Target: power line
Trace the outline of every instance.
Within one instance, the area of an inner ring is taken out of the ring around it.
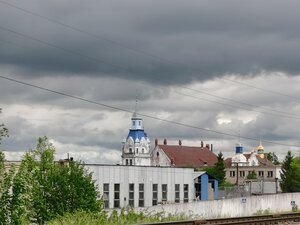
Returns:
[[[183,89],[190,90],[199,93],[207,95],[213,97],[228,101],[239,104],[244,105],[251,107],[255,107],[270,111],[277,113],[279,113],[285,115],[290,115],[292,119],[293,118],[299,118],[300,120],[300,117],[297,117],[298,115],[287,113],[286,112],[273,109],[267,108],[269,107],[264,107],[257,105],[252,104],[239,101],[224,97],[223,97],[206,92],[184,86],[178,86],[181,87]],[[258,112],[263,113],[265,112],[258,111]],[[282,116],[281,114],[280,116]]]
[[[129,110],[119,107],[113,106],[99,102],[87,99],[77,96],[54,90],[40,86],[32,84],[18,80],[4,76],[0,75],[0,78],[13,82],[20,84],[49,92],[67,97],[78,100],[104,107],[119,111],[121,111],[129,113],[133,113],[133,111]],[[256,141],[260,141],[260,139],[237,135],[210,129],[196,126],[179,122],[166,119],[146,114],[141,113],[137,113],[138,115],[152,119],[180,126],[194,129],[217,134],[236,138],[239,137],[247,140]],[[262,142],[266,143],[284,146],[293,147],[300,147],[300,146],[293,145],[281,143],[265,140]]]
[[[4,27],[0,25],[0,29],[4,30],[8,32],[16,34],[22,37],[35,41],[53,48],[55,48],[73,55],[74,54],[80,56],[97,63],[106,64],[114,68],[121,69],[124,71],[125,71],[130,68],[121,66],[116,64],[112,64],[112,63],[97,59],[98,58],[91,57],[81,53],[81,52],[68,49],[64,47],[56,45],[52,43],[45,41],[42,40],[26,34]]]
[[[40,14],[18,6],[11,3],[5,2],[7,1],[0,0],[0,3],[4,4],[10,7],[14,8],[23,12],[43,19],[56,24],[66,27],[70,29],[87,35],[93,37],[97,39],[103,40],[112,44],[137,53],[153,58],[165,61],[166,62],[173,64],[178,64],[177,62],[173,62],[173,61],[147,52],[142,50],[127,46],[121,43],[104,37],[84,30],[74,26],[64,23],[60,21]],[[277,95],[279,95],[295,99],[300,100],[300,98],[283,93],[270,90],[241,82],[233,80],[226,78],[221,78],[219,79],[225,80],[236,83],[242,85],[257,89],[267,93],[271,93]],[[184,65],[189,66],[181,62],[180,64]]]
[[[5,1],[0,0],[0,3],[4,4],[8,6],[19,10],[26,13],[43,19],[48,21],[68,28],[78,32],[83,33],[89,36],[109,42],[112,44],[117,45],[123,48],[154,58],[161,60],[167,61],[169,63],[176,63],[166,59],[146,52],[141,50],[126,46],[118,42],[114,41],[93,33],[89,32],[54,19],[20,7]],[[218,98],[224,99],[233,102],[240,104],[247,105],[253,107],[258,107],[263,108],[267,110],[283,114],[284,115],[291,115],[284,117],[299,119],[295,117],[297,115],[288,114],[288,113],[277,110],[270,109],[265,107],[258,106],[230,99],[206,93],[202,91],[196,90],[190,88],[182,87],[183,88],[195,91]],[[300,100],[300,98],[295,97],[290,95],[265,89],[252,85],[237,81],[225,78],[222,79],[242,85],[257,89],[265,92],[292,98]],[[94,62],[95,58],[84,55],[79,52],[67,49],[59,46],[55,46],[55,47],[67,52],[76,54],[92,60],[93,60]],[[27,37],[52,47],[54,47],[54,45],[47,42],[47,43],[38,39],[13,31],[10,29],[5,28],[6,30],[14,33],[20,35]],[[96,59],[97,62],[108,64],[108,65],[119,68],[120,66]],[[266,112],[257,111],[264,114]],[[243,108],[245,110],[249,110],[247,109]],[[268,113],[266,114],[273,115]]]
[[[97,63],[107,64],[112,67],[115,68],[122,69],[120,70],[126,71],[128,68],[120,66],[116,64],[112,64],[102,60],[99,60],[96,58],[85,55],[77,51],[71,50],[48,42],[31,36],[26,34],[21,33],[8,28],[4,27],[0,25],[0,29],[10,32],[29,39],[40,43],[50,47],[58,49],[65,52],[69,54],[76,55],[80,56]],[[187,94],[182,93],[174,91],[175,92],[180,95],[200,100],[211,102],[218,104],[227,106],[231,108],[237,109],[238,108],[244,110],[257,112],[274,116],[280,117],[284,117],[292,119],[300,119],[300,117],[298,117],[284,113],[284,115],[280,115],[272,113],[261,111],[251,109],[243,107],[239,107],[227,103],[223,103],[206,99],[201,98]],[[202,91],[200,91],[182,86],[181,87],[181,88],[195,91],[200,92]],[[209,94],[205,93],[208,95],[216,97],[216,95]],[[12,42],[6,41],[4,42],[11,44],[12,44]],[[239,101],[232,100],[230,101],[237,102]],[[243,103],[246,105],[250,105],[251,104]],[[3,40],[1,39],[0,39],[1,42]]]
[[[80,52],[68,49],[39,39],[10,29],[0,26],[0,29],[16,34],[34,41],[36,41],[42,44],[61,50],[70,54],[75,54],[81,57],[85,57],[86,59],[91,60],[94,62],[108,63],[97,59],[80,53]],[[241,109],[243,110],[256,112],[270,115],[272,116],[283,117],[291,119],[300,119],[299,117],[291,116],[290,116],[286,113],[283,114],[285,115],[280,115],[272,113],[261,111],[256,110],[243,107],[237,107],[237,106],[226,103],[217,102],[217,101],[210,100],[187,94],[176,91],[172,91],[180,95],[200,100],[226,106],[231,108],[238,109],[236,108]],[[196,91],[201,93],[201,91],[200,91],[182,86],[180,88]],[[117,67],[119,65],[113,64],[108,64],[113,67]],[[12,42],[6,41],[4,42],[11,44],[12,44]],[[208,94],[209,95],[216,97],[216,95]],[[238,101],[231,100],[231,101],[236,102]],[[121,69],[121,67],[118,68]],[[245,103],[244,103],[244,104],[248,105]]]
[[[122,43],[112,40],[94,33],[92,33],[74,26],[62,22],[58,20],[54,19],[26,9],[20,7],[2,0],[0,0],[0,3],[4,4],[11,7],[19,10],[26,13],[43,19],[56,24],[66,27],[77,32],[82,33],[99,40],[105,41],[113,45],[116,45],[120,47],[131,51],[137,53],[142,54],[142,55],[156,59],[163,60],[169,63],[175,63],[169,60],[153,54],[151,54],[145,51],[131,47],[127,46]]]
[[[300,117],[298,117],[283,115],[277,114],[266,112],[253,109],[251,109],[243,107],[238,107],[235,105],[225,103],[217,102],[219,101],[209,100],[204,98],[200,98],[200,97],[188,94],[182,93],[183,92],[174,91],[175,93],[188,97],[193,98],[199,100],[200,100],[217,104],[236,109],[241,109],[243,110],[256,112],[269,115],[272,116],[279,117],[283,117],[291,119],[295,119],[300,120]]]
[[[271,90],[263,88],[258,87],[253,85],[238,81],[226,78],[221,78],[224,80],[234,83],[245,86],[253,88],[267,93],[271,93],[275,95],[279,95],[295,99],[299,101],[300,99],[300,98],[283,93],[279,92],[278,92]]]

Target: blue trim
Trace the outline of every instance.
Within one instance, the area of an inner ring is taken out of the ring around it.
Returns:
[[[217,180],[214,180],[214,200],[218,200],[219,198],[219,190],[218,187],[219,189],[218,185],[219,187],[218,182]]]
[[[203,174],[201,177],[201,199],[199,200],[209,200],[208,189],[208,176],[207,174]]]

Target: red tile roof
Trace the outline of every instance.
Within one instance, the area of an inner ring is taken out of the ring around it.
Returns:
[[[267,157],[266,154],[264,158],[262,158],[258,156],[257,157],[257,158],[259,162],[260,166],[271,167],[276,167],[273,163],[266,158]]]
[[[206,163],[207,165],[208,166],[213,166],[217,161],[217,156],[207,148],[205,147],[193,147],[177,145],[158,145],[160,149],[162,149],[171,161],[172,159],[174,164],[174,165],[180,167],[201,167],[205,166]]]

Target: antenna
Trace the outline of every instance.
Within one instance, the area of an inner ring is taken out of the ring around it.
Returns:
[[[260,146],[262,146],[262,140],[260,135]]]
[[[136,89],[135,103],[135,113],[137,113],[138,107],[138,90]]]
[[[241,143],[240,140],[241,133],[240,128],[240,122],[238,125],[238,143],[240,144]]]

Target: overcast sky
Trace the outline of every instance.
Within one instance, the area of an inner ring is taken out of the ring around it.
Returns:
[[[246,152],[256,149],[261,138],[266,152],[274,152],[282,159],[288,150],[299,156],[300,92],[300,26],[299,1],[224,1],[180,1],[172,0],[156,1],[124,0],[120,1],[106,0],[86,2],[75,0],[43,1],[33,0],[0,0],[0,76],[6,77],[96,102],[101,105],[81,101],[0,78],[0,107],[2,111],[0,122],[5,124],[10,132],[10,137],[3,140],[0,149],[5,150],[8,159],[17,160],[26,150],[35,148],[37,137],[47,135],[57,148],[57,158],[65,158],[69,152],[74,158],[90,163],[115,163],[121,160],[121,141],[127,136],[132,113],[138,98],[137,111],[143,115],[145,129],[153,145],[156,137],[161,142],[166,137],[171,144],[177,144],[181,138],[183,145],[199,146],[201,141],[213,144],[215,153],[222,151],[226,157],[233,155],[239,135],[248,139],[240,138]],[[181,126],[161,120],[173,121],[187,126]],[[124,109],[120,111],[109,107]]]

